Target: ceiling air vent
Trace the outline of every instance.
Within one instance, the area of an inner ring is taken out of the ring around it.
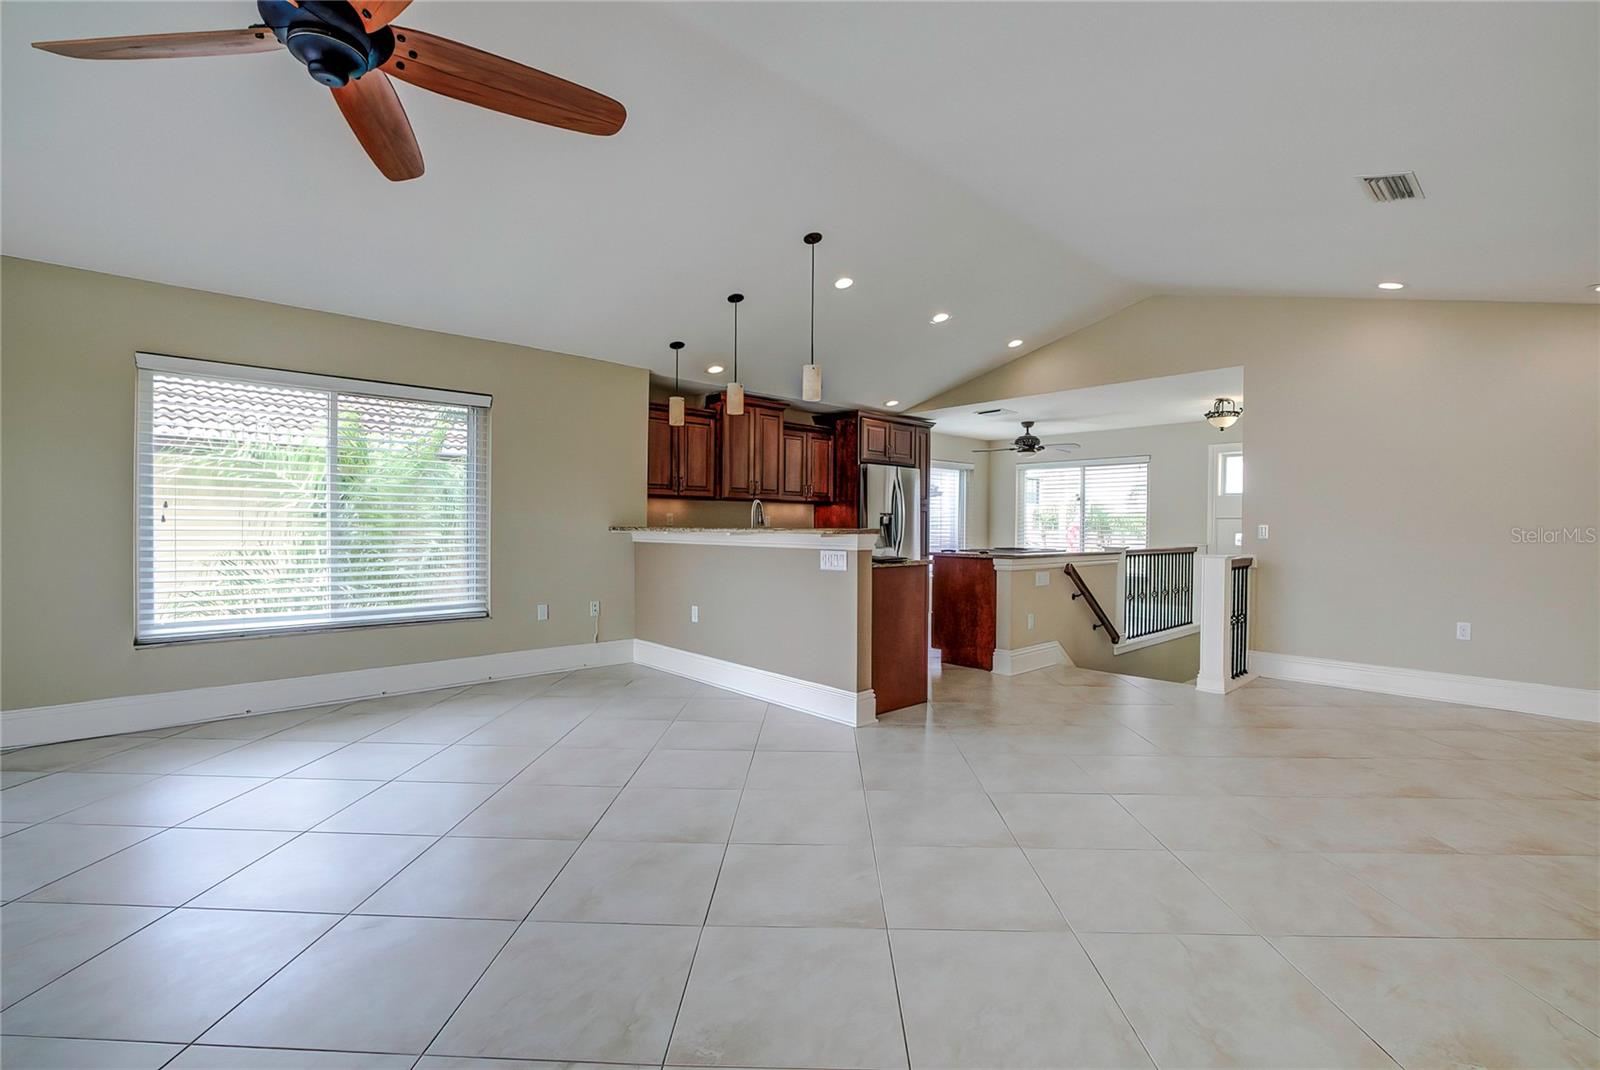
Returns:
[[[977,410],[974,414],[985,416],[1010,416],[1017,415],[1016,410],[1012,410],[1005,408],[998,407],[981,410]]]
[[[1371,176],[1363,176],[1359,179],[1363,184],[1368,194],[1373,201],[1381,203],[1413,199],[1422,199],[1424,195],[1415,171],[1395,174]]]

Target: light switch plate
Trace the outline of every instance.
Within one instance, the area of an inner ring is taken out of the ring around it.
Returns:
[[[1035,613],[1028,613],[1026,618],[1027,626],[1027,630],[1032,631],[1035,627]]]
[[[1049,571],[1035,571],[1034,576],[1034,587],[1044,587],[1049,585],[1050,579],[1050,575]]]
[[[820,551],[820,568],[824,571],[847,571],[848,556],[846,551],[840,550],[829,550],[825,549]]]
[[[544,622],[549,620],[549,607],[547,603],[539,603],[536,607],[537,621]]]
[[[1269,536],[1269,526],[1266,524],[1259,524],[1257,527],[1257,536],[1258,540],[1268,540]]]
[[[699,623],[699,609],[698,605],[692,604],[690,608],[690,619],[691,623]]]

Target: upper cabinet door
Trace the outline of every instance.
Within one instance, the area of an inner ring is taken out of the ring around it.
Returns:
[[[807,433],[800,429],[785,427],[782,431],[782,442],[780,484],[781,497],[802,501],[807,495]]]
[[[783,426],[782,407],[762,408],[754,409],[754,435],[752,461],[753,485],[752,492],[757,497],[774,497],[782,495]]]
[[[745,413],[737,416],[721,415],[721,496],[727,498],[749,498],[755,495],[752,482],[752,456],[754,412],[747,406]]]
[[[717,494],[716,475],[717,468],[716,423],[712,416],[701,413],[686,414],[685,426],[676,429],[675,474],[678,495],[684,497],[711,498]]]
[[[890,463],[889,454],[889,446],[890,424],[886,421],[863,416],[860,420],[860,458],[863,463]]]
[[[652,406],[649,413],[647,447],[647,495],[671,495],[675,493],[674,467],[672,453],[672,430],[669,425],[666,411]]]
[[[888,443],[887,454],[889,463],[915,467],[918,463],[918,456],[916,446],[916,430],[910,426],[898,424],[890,424],[888,430]]]
[[[832,485],[834,458],[833,437],[820,431],[807,432],[805,437],[808,483],[805,496],[813,502],[829,502],[832,498]]]

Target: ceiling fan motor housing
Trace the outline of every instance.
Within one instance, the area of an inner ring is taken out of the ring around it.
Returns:
[[[393,54],[394,33],[386,26],[368,33],[354,6],[342,0],[301,0],[297,6],[284,0],[257,0],[262,20],[295,58],[305,65],[314,80],[331,88],[339,88],[380,66]]]

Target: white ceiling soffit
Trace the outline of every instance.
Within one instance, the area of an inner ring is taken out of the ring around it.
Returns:
[[[937,432],[990,441],[1009,441],[1021,433],[1020,420],[1036,420],[1033,433],[1044,437],[1106,430],[1192,422],[1199,424],[1214,399],[1222,396],[1244,401],[1244,368],[1234,367],[1013,398],[935,410],[918,410],[916,414],[935,421]],[[998,408],[1007,412],[983,416],[979,411]]]
[[[1405,281],[1404,298],[1587,301],[1600,272],[1600,3],[1310,3],[792,3],[676,5],[677,13],[848,113],[878,135],[1121,276],[1158,290],[1375,297],[1380,280]],[[1426,199],[1375,205],[1357,176],[1416,171]]]
[[[416,2],[401,22],[504,54],[611,94],[629,108],[627,126],[613,138],[593,138],[509,118],[397,83],[427,165],[418,181],[386,182],[361,151],[326,92],[286,53],[148,62],[80,62],[30,49],[31,40],[243,26],[258,20],[253,3],[0,3],[3,88],[3,251],[12,255],[636,365],[671,375],[670,340],[685,340],[684,372],[731,361],[730,291],[742,290],[740,375],[750,391],[796,396],[807,349],[809,254],[801,236],[816,228],[826,235],[818,250],[818,352],[830,401],[870,404],[927,397],[1012,357],[1008,338],[1055,339],[1147,294],[1085,261],[1062,243],[865,131],[853,120],[674,17],[667,5]],[[940,308],[954,316],[936,329],[927,321]],[[847,292],[830,285],[846,273],[857,281]]]

